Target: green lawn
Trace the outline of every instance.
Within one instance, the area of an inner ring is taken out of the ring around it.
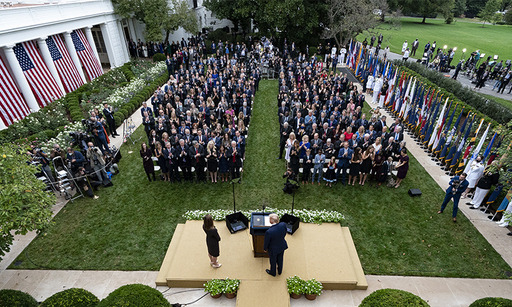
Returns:
[[[458,47],[454,60],[459,60],[462,54],[463,47],[467,49],[465,56],[467,58],[471,52],[480,49],[481,53],[493,56],[497,54],[503,60],[512,59],[512,26],[506,25],[494,25],[486,24],[483,28],[481,23],[469,22],[459,19],[455,22],[449,25],[444,23],[444,20],[438,19],[427,19],[426,24],[421,24],[421,18],[413,18],[409,17],[401,19],[401,28],[397,29],[391,29],[389,25],[385,24],[375,31],[377,31],[383,34],[384,40],[382,49],[389,45],[391,52],[400,53],[404,40],[407,40],[410,47],[415,39],[418,38],[420,44],[415,58],[421,58],[423,49],[428,40],[432,43],[436,39],[438,48],[442,48],[445,44],[449,48]],[[358,40],[363,41],[366,36],[370,42],[370,34],[365,33],[358,36]]]
[[[232,193],[230,184],[171,184],[167,182],[147,182],[138,153],[139,146],[124,145],[122,149],[121,173],[114,179],[114,187],[99,191],[99,200],[81,199],[67,205],[55,218],[55,224],[50,230],[33,241],[11,268],[38,268],[94,270],[158,270],[165,254],[177,223],[184,223],[182,215],[187,209],[232,208]],[[506,278],[505,272],[512,270],[461,213],[457,224],[451,222],[449,210],[440,216],[436,214],[444,193],[412,156],[410,172],[401,188],[395,189],[362,186],[349,187],[338,185],[332,188],[308,185],[300,188],[295,197],[296,208],[339,210],[347,217],[344,226],[349,226],[366,274],[499,278]],[[257,96],[248,140],[245,169],[242,184],[236,186],[237,203],[240,209],[259,208],[262,204],[279,208],[289,208],[293,199],[282,192],[284,165],[283,160],[275,160],[278,154],[277,91],[277,81],[261,81]],[[414,187],[420,188],[424,194],[419,198],[409,198],[407,190]],[[143,131],[139,128],[135,135],[142,135]]]
[[[508,99],[510,100],[499,98],[491,95],[483,94],[479,94],[486,98],[491,99],[509,108],[510,109],[512,109],[512,100]],[[488,80],[488,85],[491,89],[494,84],[494,80],[490,80],[489,82]],[[508,91],[506,91],[503,93],[508,93]],[[507,89],[508,90],[508,86]]]

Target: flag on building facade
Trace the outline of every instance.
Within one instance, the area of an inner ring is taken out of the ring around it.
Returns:
[[[30,114],[30,110],[28,106],[16,85],[15,81],[14,81],[1,57],[0,60],[0,117],[6,126],[8,126]]]
[[[70,54],[66,48],[65,44],[60,35],[55,35],[47,38],[46,42],[53,61],[54,61],[56,69],[67,93],[74,91],[84,83],[79,73],[77,68],[71,58]]]
[[[36,99],[41,107],[44,107],[53,101],[63,96],[64,95],[43,60],[36,45],[35,41],[27,41],[16,45],[13,49],[24,74],[33,92]]]
[[[76,50],[79,58],[83,66],[89,80],[93,80],[103,74],[103,71],[100,64],[93,51],[82,30],[78,29],[71,33],[72,40]]]

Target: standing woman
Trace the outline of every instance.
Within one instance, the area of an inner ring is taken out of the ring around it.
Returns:
[[[221,145],[219,151],[219,170],[221,181],[222,182],[227,182],[228,180],[228,176],[229,166],[227,156],[224,145]]]
[[[354,186],[360,171],[360,167],[362,159],[362,151],[361,147],[356,147],[353,154],[350,165],[349,178],[348,184],[350,185],[352,179],[352,185]]]
[[[294,174],[294,179],[292,180],[296,180],[296,179],[299,174],[299,166],[300,168],[299,161],[299,154],[300,148],[299,144],[300,144],[298,140],[295,140],[290,150],[290,167],[292,170]]]
[[[142,157],[143,161],[143,166],[149,181],[151,182],[151,179],[150,174],[152,174],[153,180],[154,181],[156,181],[154,167],[154,163],[153,163],[151,150],[149,148],[146,144],[147,143],[142,143],[141,145],[140,156]]]
[[[217,152],[213,141],[212,139],[209,143],[208,141],[207,150],[207,157],[206,155],[207,161],[207,168],[210,173],[211,182],[213,183],[217,183],[217,171],[218,167]]]
[[[398,171],[397,176],[397,181],[395,187],[396,188],[398,188],[403,179],[405,179],[406,176],[408,171],[409,165],[409,158],[407,154],[407,150],[406,148],[402,148],[399,159],[399,163],[395,166]]]
[[[372,168],[374,159],[375,157],[375,148],[371,146],[363,153],[361,167],[360,181],[359,183],[364,186],[366,179]]]
[[[221,263],[218,263],[217,259],[220,254],[219,242],[221,239],[216,228],[215,228],[212,216],[208,213],[204,218],[203,229],[206,234],[206,242],[208,251],[208,255],[210,259],[210,265],[215,268],[221,267]]]
[[[289,163],[290,163],[290,153],[291,149],[293,146],[296,139],[294,131],[289,134],[289,137],[286,142],[285,149],[286,147],[285,158],[286,162]]]
[[[167,169],[167,165],[164,154],[162,146],[160,142],[158,142],[156,143],[155,154],[155,158],[156,156],[158,160],[158,164],[160,167],[162,175],[163,175],[164,181],[170,181],[170,177]]]

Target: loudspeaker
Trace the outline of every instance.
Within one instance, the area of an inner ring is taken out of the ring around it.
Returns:
[[[227,215],[225,219],[226,223],[226,225],[231,234],[241,230],[247,229],[249,221],[247,217],[240,212],[235,212],[235,213]]]
[[[422,194],[421,190],[419,189],[410,189],[408,192],[408,194],[412,197],[417,196],[421,196]]]
[[[299,227],[300,222],[300,218],[289,214],[285,214],[281,217],[280,222],[286,222],[287,232],[288,233],[292,235]]]

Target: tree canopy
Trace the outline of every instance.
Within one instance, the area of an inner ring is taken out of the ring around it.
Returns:
[[[445,14],[447,8],[454,8],[454,0],[391,0],[389,3],[392,10],[396,9],[401,8],[404,13],[409,14],[415,14],[423,17],[422,23],[425,23],[426,18],[433,18],[439,13]]]
[[[186,1],[171,0],[172,7],[171,8],[166,0],[113,0],[115,12],[125,18],[133,17],[146,25],[145,37],[147,41],[168,41],[168,37],[170,33],[176,30],[181,26],[189,33],[196,33],[198,30],[197,20],[194,12],[188,6]],[[163,32],[167,34],[163,38]]]
[[[482,9],[479,14],[479,16],[483,21],[482,27],[483,25],[484,27],[485,23],[485,22],[494,23],[496,22],[496,12],[500,10],[502,2],[501,0],[488,0],[484,7]]]
[[[10,144],[0,146],[0,247],[0,260],[9,250],[9,246],[13,243],[14,234],[24,235],[30,231],[38,230],[39,231],[50,225],[52,213],[51,208],[55,203],[56,199],[54,194],[44,191],[45,187],[44,183],[35,177],[36,170],[36,166],[27,163],[27,156],[20,152],[21,149]]]

